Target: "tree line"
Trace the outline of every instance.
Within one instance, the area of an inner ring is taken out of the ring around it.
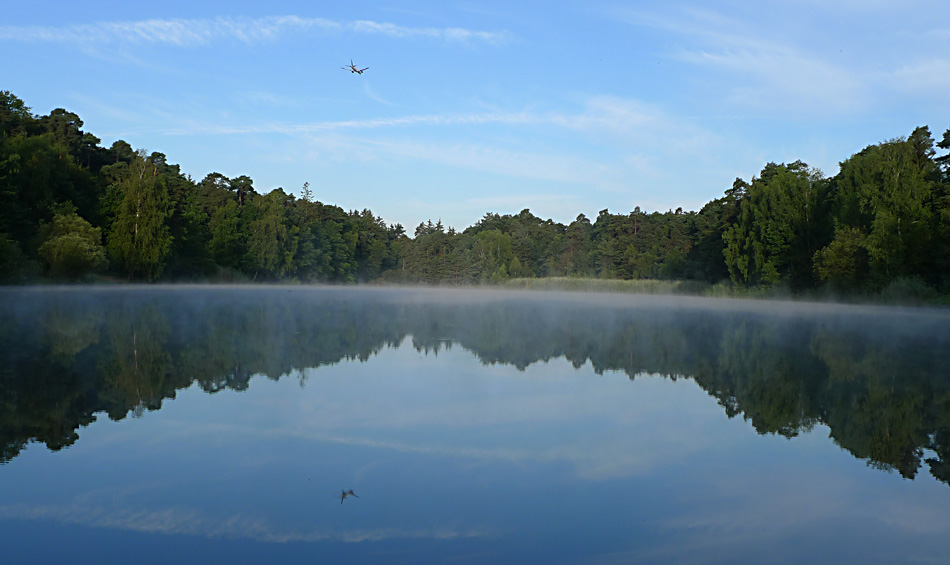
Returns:
[[[106,149],[76,114],[60,108],[38,116],[10,91],[0,91],[0,281],[8,284],[41,280],[79,280],[99,273],[135,281],[228,280],[461,284],[499,283],[512,278],[558,276],[621,279],[728,281],[739,287],[784,287],[797,292],[823,286],[838,292],[877,291],[899,281],[950,293],[950,160],[936,150],[950,150],[950,128],[937,143],[927,126],[917,127],[910,135],[871,145],[841,162],[840,172],[831,178],[802,162],[768,164],[748,181],[737,178],[731,187],[697,211],[646,212],[637,207],[628,213],[601,212],[593,220],[581,214],[568,225],[537,217],[526,209],[515,215],[489,213],[461,232],[430,220],[420,223],[410,236],[401,224],[389,225],[369,209],[347,211],[315,200],[307,183],[297,197],[279,188],[261,195],[247,175],[230,178],[214,171],[197,182],[159,152],[147,152],[119,139]]]

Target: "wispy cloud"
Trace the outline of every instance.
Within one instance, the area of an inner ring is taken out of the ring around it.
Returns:
[[[466,143],[455,143],[451,144],[402,140],[383,141],[365,140],[363,141],[389,154],[408,158],[433,161],[443,165],[509,176],[537,179],[555,182],[580,183],[588,183],[608,172],[608,167],[602,164],[554,152],[535,152],[513,151],[507,148],[484,146]]]
[[[512,40],[511,34],[507,32],[492,32],[472,30],[460,28],[421,28],[407,27],[394,24],[360,20],[345,25],[346,29],[362,33],[384,35],[399,38],[409,38],[422,37],[457,42],[480,42],[492,44],[503,44]]]
[[[213,19],[154,19],[124,22],[101,22],[60,27],[20,26],[0,26],[0,40],[31,42],[94,43],[162,43],[183,46],[203,45],[219,39],[230,38],[250,43],[270,39],[284,33],[307,29],[339,29],[341,25],[333,21],[317,18],[302,18],[294,16],[273,16],[255,19],[218,17]]]
[[[719,141],[712,133],[700,127],[687,118],[674,116],[655,105],[647,104],[635,99],[604,95],[588,98],[582,111],[574,114],[552,114],[545,117],[546,121],[558,126],[588,134],[597,139],[609,138],[611,144],[619,143],[629,148],[650,148],[652,153],[662,152],[662,148],[657,148],[657,140],[663,139],[663,145],[670,151],[678,153],[689,151],[704,152]],[[638,160],[631,156],[631,162]]]
[[[770,35],[768,26],[757,22],[734,19],[709,10],[689,9],[676,14],[666,14],[626,11],[614,13],[616,18],[627,23],[666,32],[678,37],[679,47],[669,49],[668,56],[694,65],[711,78],[719,71],[730,73],[724,88],[729,102],[746,108],[753,107],[775,110],[826,113],[854,112],[863,108],[868,100],[867,78],[849,67],[811,51],[806,47],[782,37]]]
[[[234,135],[275,133],[291,135],[346,131],[388,129],[415,127],[487,126],[492,125],[528,128],[553,128],[569,134],[583,134],[596,141],[633,146],[653,148],[657,139],[665,139],[664,143],[672,151],[680,152],[692,149],[703,151],[715,142],[714,135],[685,119],[672,117],[661,109],[635,100],[611,96],[600,96],[589,98],[578,112],[557,112],[539,113],[528,111],[460,113],[448,114],[420,114],[351,120],[339,120],[304,123],[275,122],[259,124],[216,124],[191,122],[174,125],[163,130],[166,135],[190,135],[196,133],[219,135]]]
[[[522,124],[539,120],[538,117],[523,113],[479,113],[477,114],[454,114],[448,115],[426,114],[355,120],[343,120],[307,123],[308,124],[275,123],[252,125],[223,125],[191,123],[165,130],[167,135],[177,135],[192,134],[197,132],[223,135],[238,134],[282,133],[287,134],[313,133],[337,130],[363,130],[415,126],[445,126],[487,124]]]
[[[613,176],[610,166],[596,160],[555,150],[541,151],[518,151],[505,146],[496,146],[460,141],[443,142],[402,137],[394,138],[382,138],[374,136],[322,135],[313,134],[307,140],[308,153],[307,160],[315,162],[342,162],[401,161],[427,163],[431,166],[449,167],[506,177],[591,186],[598,186]]]
[[[842,67],[833,65],[791,48],[778,45],[752,47],[685,50],[678,55],[682,60],[709,68],[718,68],[742,77],[732,89],[733,103],[755,107],[779,107],[789,110],[803,110],[822,113],[863,110],[867,101],[867,94],[861,80]]]
[[[944,93],[950,88],[950,59],[944,58],[938,58],[903,66],[896,70],[890,78],[897,87],[904,90],[931,94]]]
[[[660,177],[673,161],[705,162],[723,142],[720,138],[687,119],[672,116],[659,107],[635,100],[611,96],[590,97],[574,112],[536,112],[528,110],[442,114],[414,114],[376,118],[299,123],[275,122],[254,124],[165,120],[164,135],[251,136],[273,134],[303,139],[308,150],[307,161],[326,163],[341,161],[375,161],[386,159],[410,160],[510,177],[559,183],[563,188],[570,184],[611,192],[629,193],[633,177],[640,185]]]
[[[451,42],[476,42],[499,45],[509,41],[513,38],[507,31],[495,32],[457,28],[406,27],[390,23],[363,20],[343,22],[320,18],[311,18],[290,15],[255,18],[220,17],[208,19],[154,19],[124,22],[101,22],[58,27],[0,25],[0,41],[92,44],[103,43],[159,43],[180,46],[199,46],[226,39],[250,43],[273,40],[285,35],[310,30],[317,30],[387,36],[395,38],[425,38]]]

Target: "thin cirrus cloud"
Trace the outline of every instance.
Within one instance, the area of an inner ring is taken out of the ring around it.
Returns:
[[[400,138],[396,139],[380,139],[334,135],[313,135],[308,142],[308,161],[360,161],[399,160],[413,162],[424,162],[436,165],[508,177],[599,186],[610,183],[611,167],[596,161],[559,152],[546,153],[518,151],[463,142],[451,143],[426,142]]]
[[[894,71],[889,78],[892,83],[897,85],[899,89],[930,94],[946,92],[950,87],[950,59],[942,58],[906,65]]]
[[[542,113],[524,111],[448,114],[420,114],[356,120],[340,120],[305,123],[279,122],[244,124],[182,122],[162,130],[164,135],[191,135],[198,133],[219,136],[238,136],[272,134],[305,139],[310,159],[322,162],[344,160],[372,161],[391,157],[431,163],[511,177],[593,186],[601,190],[626,192],[628,175],[655,177],[662,161],[705,158],[711,147],[723,146],[723,140],[694,124],[670,116],[658,108],[631,100],[612,97],[596,97],[587,101],[578,112]],[[455,140],[420,138],[408,130],[458,127],[467,128],[500,127],[535,148],[529,151],[510,143],[481,143],[456,135]],[[558,140],[575,143],[583,138],[583,143],[568,153]],[[655,146],[657,138],[666,140],[658,152],[643,152]],[[546,140],[539,145],[532,140]],[[383,133],[367,134],[380,129]]]
[[[250,43],[273,40],[287,34],[310,30],[321,30],[331,32],[345,32],[401,38],[424,38],[453,42],[479,42],[498,45],[512,40],[508,31],[495,32],[457,28],[408,27],[390,23],[361,20],[350,22],[340,22],[322,18],[310,18],[290,15],[254,18],[158,19],[123,22],[101,22],[58,27],[34,26],[0,26],[0,41],[94,44],[99,43],[159,43],[185,47],[205,45],[217,40],[230,39]]]
[[[503,124],[526,124],[538,119],[532,115],[521,113],[502,113],[494,114],[485,113],[481,114],[435,115],[413,115],[373,119],[328,121],[303,124],[275,123],[241,126],[188,124],[182,127],[168,129],[163,132],[168,135],[177,135],[192,134],[196,132],[224,135],[273,133],[290,134],[298,134],[337,130],[364,130],[384,128],[415,126],[441,126],[486,124],[490,123]]]
[[[825,112],[838,112],[861,109],[864,105],[863,85],[844,70],[791,49],[778,46],[737,49],[727,48],[684,51],[679,55],[682,60],[709,68],[718,68],[746,78],[731,88],[730,99],[738,104],[765,107],[779,106],[786,110],[799,110]]]
[[[363,140],[363,146],[369,145],[387,154],[413,159],[433,161],[443,165],[512,177],[528,178],[563,183],[581,183],[590,182],[609,172],[609,166],[559,153],[519,152],[501,148],[480,146],[464,143],[453,144],[423,143],[408,141],[385,141]]]
[[[476,41],[492,44],[500,44],[509,42],[513,39],[508,32],[492,32],[472,30],[460,28],[420,28],[406,27],[388,23],[380,23],[369,21],[361,20],[344,25],[345,28],[358,32],[370,34],[376,34],[399,38],[408,38],[419,37],[461,42]]]
[[[859,110],[867,105],[869,96],[867,77],[788,39],[769,35],[767,27],[753,22],[733,19],[709,10],[688,9],[676,14],[665,14],[629,11],[615,12],[614,18],[625,23],[659,31],[677,38],[678,47],[668,49],[668,57],[693,65],[705,73],[707,81],[721,72],[730,74],[721,90],[726,101],[740,106],[823,113]],[[720,87],[706,85],[713,93]]]
[[[399,116],[351,120],[339,120],[304,123],[273,122],[257,124],[185,123],[165,128],[162,132],[167,135],[193,134],[197,132],[215,135],[234,135],[271,133],[289,135],[314,134],[333,131],[389,129],[415,127],[498,126],[514,128],[524,134],[532,130],[560,131],[567,135],[584,135],[591,144],[597,146],[607,143],[615,147],[653,147],[658,139],[664,139],[669,151],[703,153],[720,140],[713,134],[688,120],[680,119],[670,115],[660,108],[631,99],[608,96],[597,96],[586,100],[578,112],[557,112],[541,113],[525,111],[442,114],[414,114]]]

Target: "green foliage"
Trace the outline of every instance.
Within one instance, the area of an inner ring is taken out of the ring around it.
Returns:
[[[24,102],[9,91],[0,91],[0,137],[10,135],[27,133],[36,122],[36,119]]]
[[[826,281],[838,290],[856,289],[862,286],[866,278],[868,270],[868,255],[865,245],[866,237],[860,229],[852,227],[842,227],[835,231],[835,237],[831,243],[815,253],[814,262],[816,277],[821,281]]]
[[[935,283],[941,274],[928,272],[936,257],[933,251],[937,248],[942,221],[940,217],[947,203],[941,202],[937,180],[937,167],[933,161],[933,141],[927,128],[917,128],[909,139],[898,139],[868,147],[842,163],[836,182],[834,215],[841,225],[858,229],[866,235],[863,245],[869,256],[869,275],[877,285],[881,286],[898,277],[920,275]]]
[[[731,195],[708,202],[692,219],[691,238],[693,244],[686,255],[683,267],[685,278],[712,282],[723,281],[729,278],[729,272],[725,262],[723,233],[737,220],[741,196],[737,196],[734,189]],[[744,186],[745,182],[737,178],[734,186]]]
[[[201,206],[199,193],[190,182],[179,175],[167,179],[173,206],[169,224],[172,243],[166,273],[173,278],[187,278],[206,277],[215,273],[216,267],[210,248],[211,233],[209,213]]]
[[[356,246],[354,252],[357,268],[357,280],[365,282],[378,279],[383,272],[394,267],[397,261],[392,246],[395,235],[387,226],[381,217],[376,217],[369,209],[365,209],[361,212],[350,212],[350,218],[356,230]]]
[[[210,220],[211,238],[209,242],[209,248],[215,262],[219,265],[236,269],[241,267],[246,253],[246,233],[243,228],[239,209],[235,201],[228,201],[225,205],[215,210]]]
[[[589,255],[594,272],[603,278],[646,279],[677,278],[686,276],[686,258],[693,246],[694,214],[683,213],[681,209],[664,213],[654,212],[647,215],[637,207],[628,215],[612,215],[606,210],[601,211],[591,230],[591,251]]]
[[[533,290],[600,292],[637,294],[671,295],[675,294],[699,296],[706,295],[709,288],[708,284],[696,281],[680,281],[644,279],[634,280],[609,280],[592,278],[572,277],[546,277],[542,278],[513,278],[504,282],[503,287]]]
[[[236,195],[238,204],[239,206],[243,206],[250,195],[257,194],[253,186],[253,182],[251,178],[245,175],[243,175],[230,180],[227,188]]]
[[[0,231],[4,231],[20,242],[24,250],[35,249],[34,239],[40,222],[51,222],[55,206],[67,202],[72,202],[83,217],[94,217],[97,206],[97,187],[91,175],[74,161],[62,145],[54,143],[49,133],[30,136],[19,134],[4,140],[0,138],[2,145],[0,152]]]
[[[16,241],[7,234],[0,232],[0,284],[8,284],[24,282],[28,282],[38,269],[22,250]]]
[[[769,163],[753,181],[739,203],[739,214],[737,220],[723,232],[724,254],[731,278],[735,284],[768,286],[786,282],[793,288],[805,288],[812,284],[812,259],[815,253],[825,242],[823,226],[827,225],[825,207],[828,184],[819,172],[799,161],[788,165]]]
[[[291,280],[315,282],[389,282],[437,284],[501,284],[509,280],[549,277],[596,277],[600,279],[730,281],[728,293],[775,292],[777,288],[807,293],[822,285],[838,293],[879,291],[896,279],[913,279],[950,294],[950,155],[937,153],[950,150],[950,129],[935,143],[927,127],[916,128],[909,137],[872,145],[842,162],[840,173],[829,180],[800,162],[766,165],[750,183],[738,178],[721,198],[710,201],[697,212],[633,210],[615,215],[603,209],[593,221],[582,214],[566,226],[523,210],[511,216],[488,212],[474,225],[461,231],[430,220],[419,225],[410,237],[400,225],[389,226],[369,209],[350,212],[316,201],[309,183],[305,183],[299,200],[279,189],[261,196],[248,175],[231,178],[214,171],[196,183],[161,153],[137,150],[121,139],[104,149],[77,115],[59,107],[45,116],[34,116],[24,102],[8,91],[0,91],[0,239],[5,250],[0,277],[9,282],[37,275],[37,265],[45,261],[52,276],[72,277],[102,267],[95,251],[86,247],[92,229],[102,230],[113,270],[135,280],[169,280],[224,277],[230,280]],[[50,236],[56,210],[68,202],[76,206],[75,215],[90,225],[69,227],[73,235]]]
[[[920,279],[915,277],[899,277],[889,282],[884,288],[881,293],[881,300],[888,304],[915,305],[922,305],[932,301],[935,296],[935,291]]]
[[[280,188],[265,196],[254,199],[253,205],[259,208],[258,216],[249,224],[249,236],[247,241],[248,263],[256,274],[261,274],[266,278],[280,278],[292,269],[294,255],[297,249],[297,235],[299,230],[289,226],[284,210],[291,200]]]
[[[76,214],[73,207],[66,207],[54,216],[52,225],[40,229],[43,242],[38,251],[47,263],[49,277],[56,278],[76,279],[83,275],[104,268],[107,263],[105,249],[101,242],[101,231]]]
[[[579,214],[573,222],[568,226],[563,234],[559,234],[554,238],[548,268],[548,274],[558,276],[592,276],[594,271],[591,254],[591,237],[593,226],[589,219],[583,214]]]
[[[476,276],[478,280],[497,284],[506,280],[510,277],[509,266],[516,267],[520,272],[521,268],[520,262],[514,263],[517,259],[512,249],[512,240],[511,236],[496,229],[490,229],[476,233],[473,248],[475,262]]]
[[[167,221],[171,213],[170,200],[164,180],[157,176],[158,163],[140,151],[113,188],[120,194],[114,222],[108,235],[108,249],[129,279],[142,278],[153,281],[161,275],[172,241]]]
[[[50,135],[52,139],[56,144],[66,148],[70,155],[77,156],[79,152],[84,135],[80,128],[83,126],[83,122],[78,115],[61,108],[57,108],[48,115],[41,118],[40,123]]]

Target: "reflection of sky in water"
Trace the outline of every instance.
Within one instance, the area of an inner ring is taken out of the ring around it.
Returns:
[[[79,431],[83,440],[58,454],[34,444],[0,471],[0,539],[16,561],[232,560],[455,561],[487,562],[532,560],[541,562],[724,561],[774,562],[864,560],[887,561],[940,560],[950,549],[950,490],[923,472],[912,482],[872,469],[831,443],[823,426],[795,440],[757,435],[742,418],[726,419],[720,406],[691,380],[642,376],[631,382],[620,373],[595,374],[588,365],[577,371],[564,360],[533,364],[523,373],[504,365],[485,366],[459,346],[428,355],[415,350],[408,339],[398,349],[385,349],[365,363],[347,362],[305,371],[303,388],[293,374],[275,382],[258,375],[244,394],[227,390],[210,396],[193,387],[141,418],[98,422]],[[353,488],[360,498],[340,501],[340,490]]]

